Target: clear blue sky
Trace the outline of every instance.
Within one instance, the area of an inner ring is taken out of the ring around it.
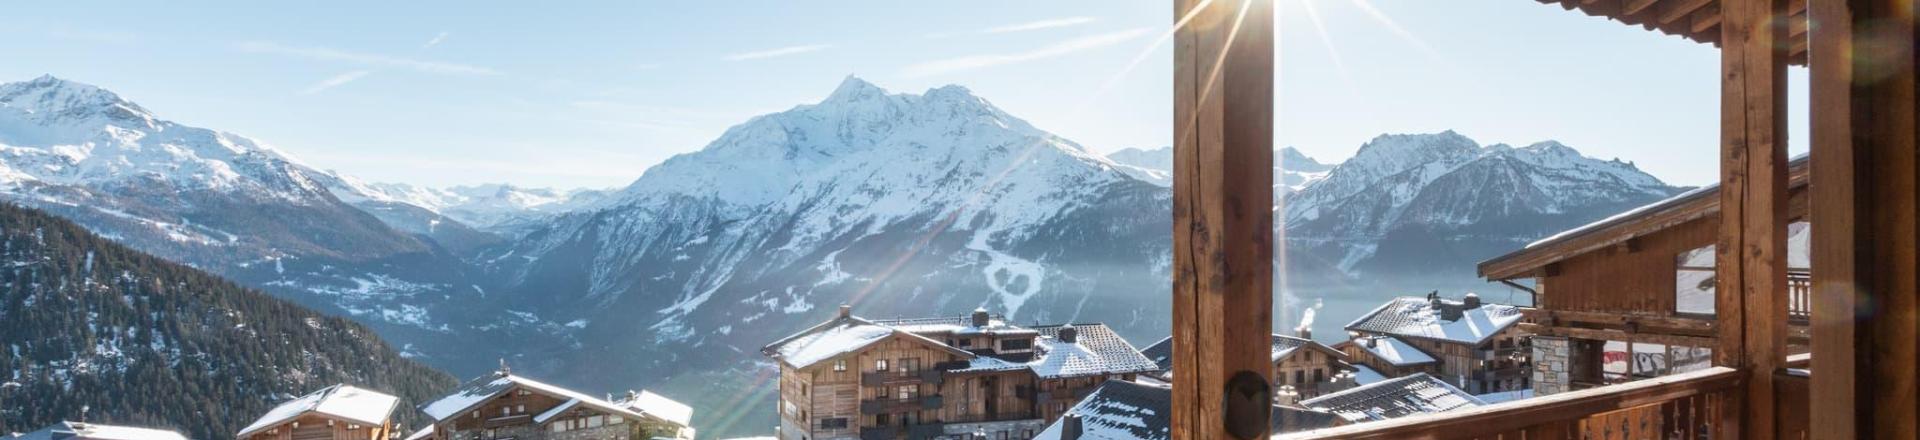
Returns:
[[[8,6],[12,24],[0,30],[0,81],[20,81],[45,73],[108,87],[175,121],[256,137],[311,164],[372,180],[436,185],[507,182],[533,186],[620,186],[670,155],[698,149],[729,126],[751,116],[818,100],[849,73],[896,91],[915,91],[957,82],[1040,126],[1102,151],[1170,143],[1170,47],[1154,44],[1173,18],[1168,0],[910,2],[864,1],[625,2],[561,7],[518,3],[408,2],[338,4],[32,2]],[[1700,184],[1715,180],[1718,59],[1710,47],[1524,0],[1274,0],[1281,3],[1280,142],[1321,158],[1343,159],[1376,134],[1457,130],[1484,143],[1522,144],[1553,138],[1597,156],[1629,160],[1676,184]]]

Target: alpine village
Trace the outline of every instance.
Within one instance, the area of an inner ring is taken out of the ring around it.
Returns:
[[[1915,400],[1917,232],[1916,86],[1914,9],[1893,1],[1787,0],[1535,0],[1547,5],[1717,47],[1724,61],[1721,183],[1681,191],[1518,246],[1477,264],[1479,280],[1502,292],[1524,292],[1501,301],[1469,291],[1409,291],[1344,320],[1344,335],[1314,335],[1310,325],[1274,331],[1274,213],[1236,207],[1272,199],[1272,27],[1271,2],[1177,1],[1175,118],[1190,126],[1173,144],[1173,307],[1138,312],[1172,315],[1172,334],[1129,342],[1122,322],[1019,322],[985,307],[956,315],[868,316],[857,302],[818,312],[825,320],[766,343],[756,355],[767,368],[764,378],[778,422],[751,439],[816,440],[1532,439],[1913,438],[1920,419]],[[553,383],[583,383],[582,378],[524,376],[512,361],[488,359],[489,372],[468,379],[380,380],[329,372],[321,385],[277,395],[268,405],[222,405],[263,384],[214,377],[178,377],[172,402],[161,414],[40,406],[9,393],[19,382],[0,383],[0,406],[42,426],[0,426],[0,439],[183,440],[196,437],[254,440],[710,439],[695,429],[697,392],[574,390]],[[98,335],[94,348],[132,344],[173,349],[209,343],[225,332],[311,334],[303,340],[264,340],[240,354],[181,358],[201,369],[257,370],[262,378],[295,364],[264,347],[291,346],[310,357],[358,360],[344,369],[423,368],[366,345],[371,329],[270,298],[192,267],[161,260],[40,210],[11,204],[0,209],[0,247],[9,258],[46,268],[34,278],[10,278],[5,289],[57,280],[73,270],[127,274],[74,288],[116,292],[122,300],[91,307],[56,296],[0,306],[88,309],[85,321],[27,314],[19,324],[55,334],[167,317],[165,334]],[[1789,158],[1782,146],[1784,73],[1792,65],[1812,71],[1812,154]],[[221,303],[245,313],[185,318],[175,311]],[[255,323],[244,316],[294,316],[288,329]],[[168,419],[218,420],[198,425],[156,423]],[[136,373],[161,379],[176,373],[160,369]]]

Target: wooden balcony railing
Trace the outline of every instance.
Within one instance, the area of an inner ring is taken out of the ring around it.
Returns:
[[[1670,439],[1731,438],[1718,415],[1740,391],[1742,372],[1724,367],[1715,368],[1605,387],[1583,390],[1475,408],[1276,436],[1281,440],[1356,439],[1419,439],[1442,440],[1497,439]]]
[[[1811,301],[1812,283],[1810,274],[1805,272],[1789,272],[1787,280],[1788,302],[1788,314],[1789,322],[1796,325],[1805,325],[1810,322],[1811,312]]]

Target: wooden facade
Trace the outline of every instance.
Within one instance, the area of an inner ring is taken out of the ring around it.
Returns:
[[[1303,400],[1352,387],[1353,383],[1336,382],[1341,373],[1352,369],[1346,354],[1319,343],[1307,340],[1297,347],[1274,359],[1271,375],[1275,387],[1291,387],[1297,394],[1297,398]],[[1276,334],[1274,338],[1285,338]]]
[[[965,317],[870,321],[852,316],[848,307],[842,307],[840,315],[828,323],[768,346],[767,353],[780,361],[780,438],[790,440],[847,439],[879,440],[949,438],[968,438],[982,431],[995,440],[1028,440],[1109,379],[1132,380],[1140,373],[1152,373],[1154,364],[1102,326],[1062,326],[1031,328],[1010,325],[982,310]],[[1108,348],[1132,353],[1126,363],[1113,368],[1061,373],[1029,364],[1045,365],[1046,347],[1058,347],[1065,354],[1102,351],[1083,347],[1068,348],[1058,344],[1088,346],[1096,341],[1081,341],[1081,332],[1096,332]],[[859,341],[857,346],[792,348],[794,344],[806,344],[811,333],[869,327],[886,331],[885,337]],[[792,357],[809,350],[830,350],[835,354],[824,358],[808,357],[797,365]]]
[[[241,440],[386,440],[393,434],[394,427],[390,421],[377,425],[368,425],[363,422],[351,421],[319,414],[310,413],[300,417],[246,436]]]
[[[421,406],[434,420],[430,432],[420,438],[438,440],[479,440],[502,439],[533,440],[633,440],[663,438],[693,439],[693,429],[680,423],[644,413],[624,402],[612,402],[510,374],[503,370],[470,381],[441,401]]]

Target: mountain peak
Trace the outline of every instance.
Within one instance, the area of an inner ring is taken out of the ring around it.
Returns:
[[[865,100],[886,95],[887,91],[850,73],[823,102],[848,102]]]
[[[80,118],[99,115],[115,120],[128,121],[150,126],[154,123],[153,115],[147,110],[109,91],[93,85],[64,79],[48,74],[29,81],[0,84],[0,107],[16,108],[37,115],[41,118],[65,117]]]

